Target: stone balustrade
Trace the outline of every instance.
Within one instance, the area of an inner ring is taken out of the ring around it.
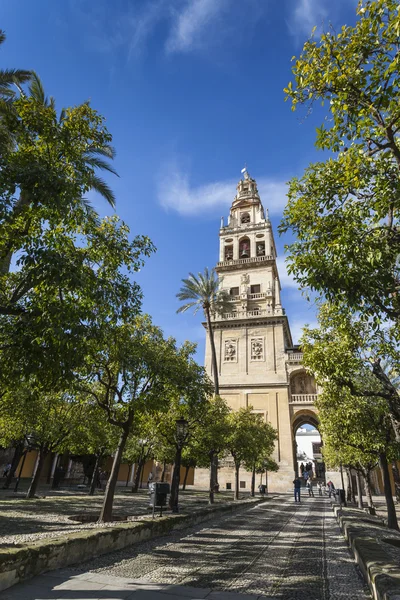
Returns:
[[[231,267],[237,266],[239,267],[244,265],[249,266],[263,262],[273,261],[274,257],[270,255],[268,256],[258,256],[254,257],[244,258],[233,260],[233,259],[221,261],[217,263],[217,270],[225,267],[233,268]]]
[[[215,321],[227,320],[234,319],[246,319],[244,318],[271,316],[285,314],[282,308],[274,310],[273,308],[266,310],[240,311],[229,313],[225,313],[221,315],[216,315]]]
[[[303,354],[302,352],[298,352],[296,353],[289,353],[288,356],[288,361],[291,362],[302,362],[303,358]]]
[[[289,401],[292,404],[314,404],[317,399],[318,395],[316,394],[292,394]]]

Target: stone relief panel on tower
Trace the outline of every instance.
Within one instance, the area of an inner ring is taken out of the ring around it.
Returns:
[[[229,340],[225,340],[224,349],[224,361],[227,362],[237,362],[237,339],[227,339]]]
[[[252,338],[251,341],[251,361],[263,361],[264,359],[264,338],[262,337],[258,337],[256,338]]]

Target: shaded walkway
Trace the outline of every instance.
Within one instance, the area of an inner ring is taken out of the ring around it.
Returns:
[[[49,575],[63,578],[45,588],[46,576],[33,580],[31,585],[18,586],[0,594],[0,600],[56,598],[70,599],[125,598],[163,600],[182,597],[228,600],[244,593],[254,599],[260,596],[277,600],[354,600],[368,597],[334,519],[329,502],[326,498],[305,498],[300,505],[295,505],[291,496],[282,496],[238,515],[212,522],[208,528],[198,527],[138,545],[92,560],[79,568],[53,572]],[[43,586],[32,595],[34,582]],[[74,587],[67,592],[67,585]],[[114,589],[106,589],[109,583]]]

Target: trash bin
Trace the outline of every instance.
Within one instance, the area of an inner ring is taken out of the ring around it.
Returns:
[[[346,497],[345,490],[341,489],[337,489],[336,491],[337,495],[337,498],[340,503],[341,504],[345,505],[346,503]]]
[[[170,487],[169,483],[161,482],[149,482],[150,506],[153,507],[161,507],[166,506],[167,502],[167,497],[170,492]]]

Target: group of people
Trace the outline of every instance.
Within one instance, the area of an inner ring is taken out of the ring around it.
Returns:
[[[318,481],[317,486],[319,496],[322,496],[327,493],[330,498],[335,492],[335,487],[332,481],[329,480],[327,483]],[[305,486],[308,491],[309,497],[314,497],[313,483],[312,478],[312,472],[304,470],[303,475],[303,479],[305,483]],[[295,501],[300,503],[300,499],[302,483],[301,479],[298,477],[296,477],[293,482],[294,488],[294,497]],[[304,476],[306,472],[308,476]]]

